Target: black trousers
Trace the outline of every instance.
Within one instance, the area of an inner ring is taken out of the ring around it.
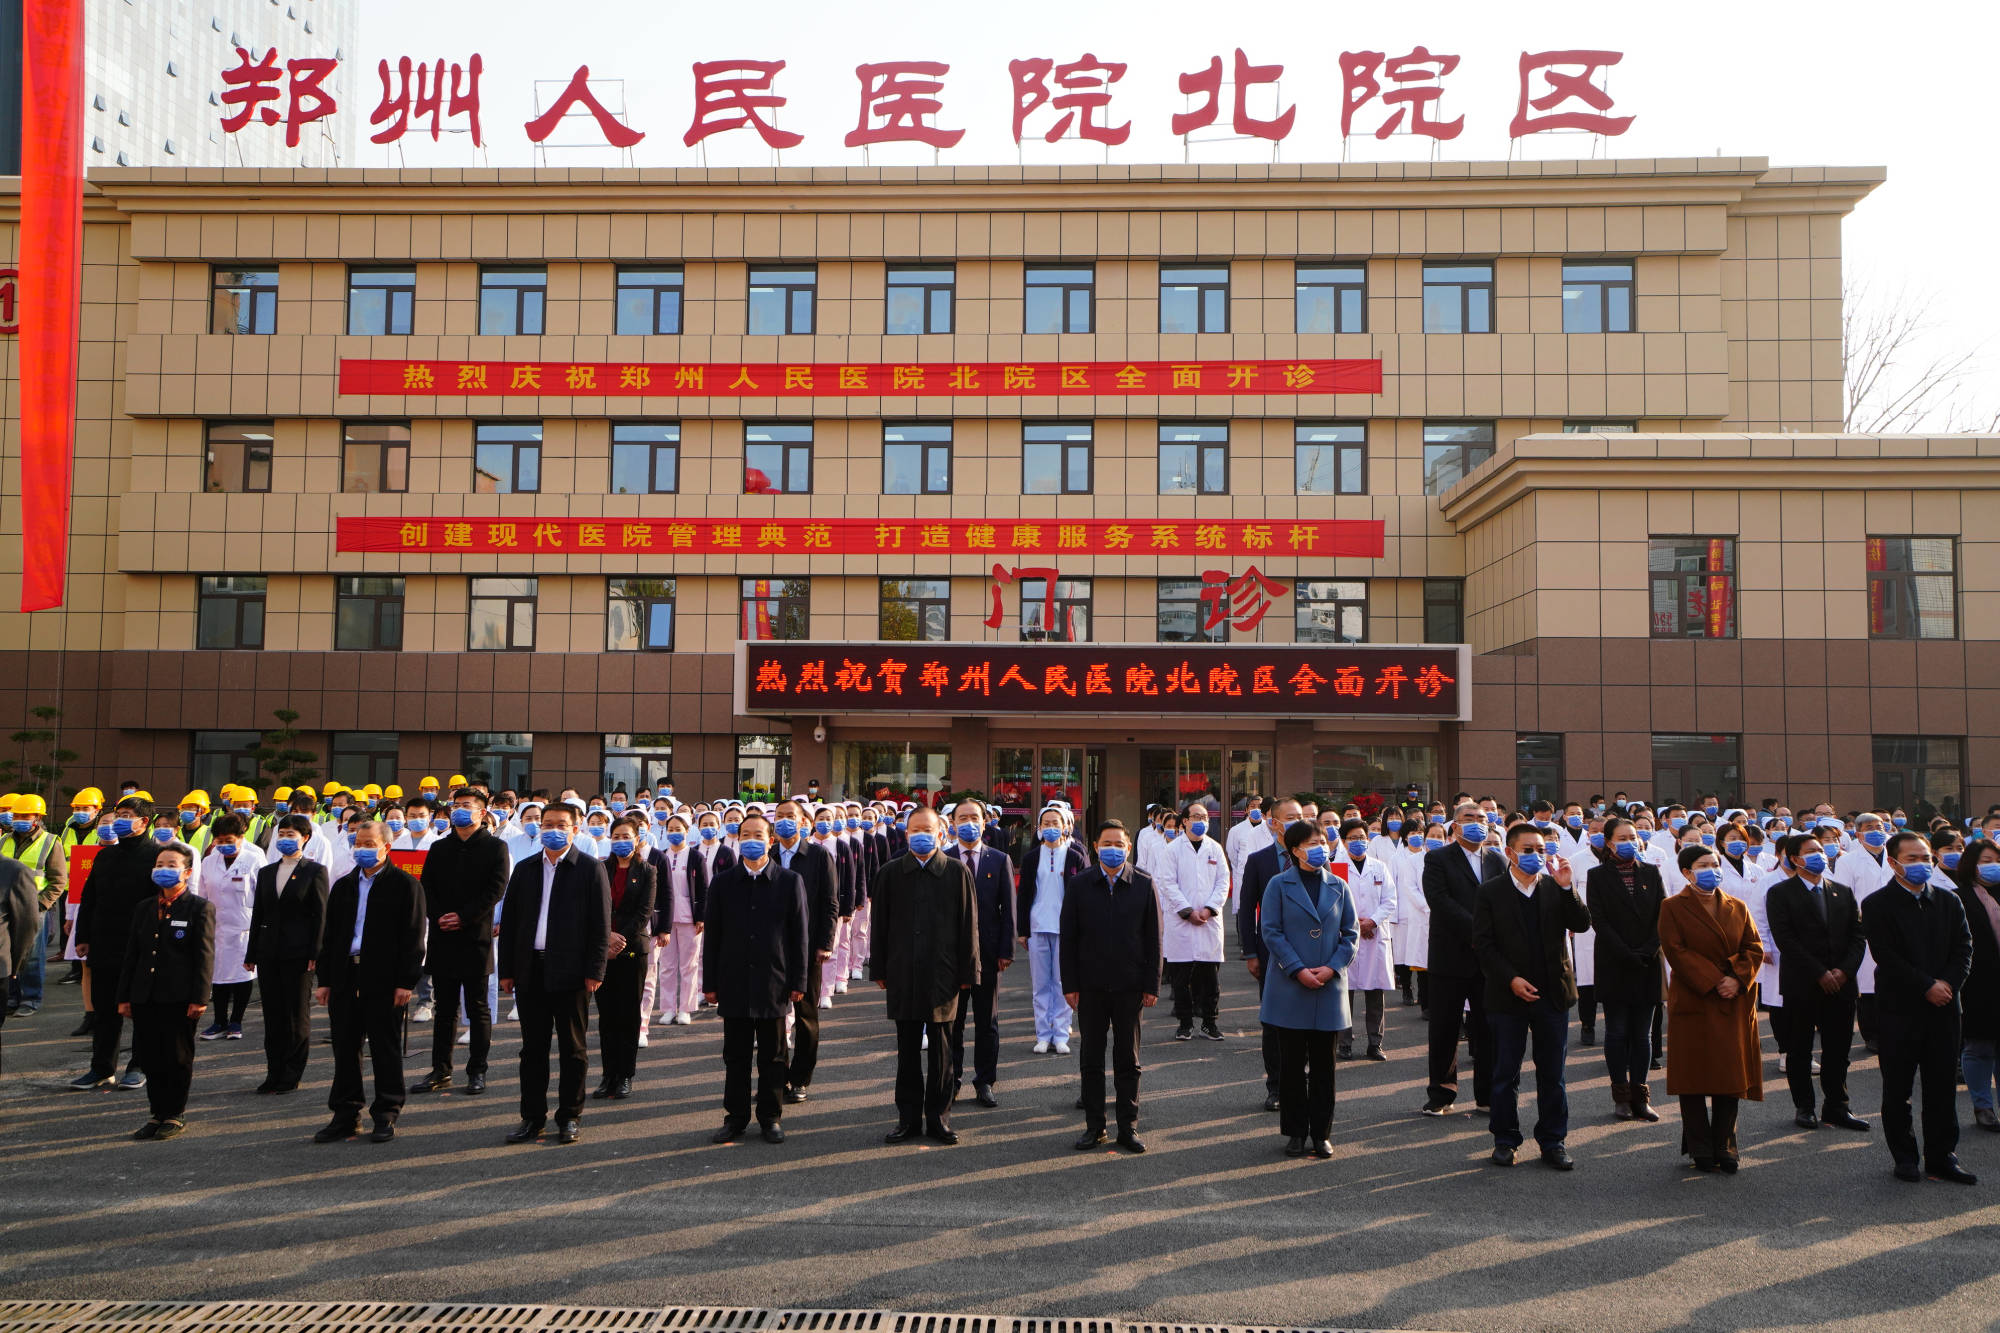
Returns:
[[[951,1028],[950,1039],[953,1084],[958,1085],[964,1082],[965,1048],[964,1036],[969,1012],[974,1032],[974,1083],[990,1085],[996,1081],[1000,1031],[996,1008],[998,972],[994,971],[963,996]]]
[[[1277,1029],[1270,1024],[1262,1024],[1261,1043],[1261,1053],[1268,1098],[1280,1095],[1279,1073],[1281,1065]],[[1256,977],[1260,1006],[1270,965],[1267,960]]]
[[[748,1123],[752,1111],[751,1076],[754,1052],[756,1075],[755,1114],[761,1126],[779,1122],[782,1112],[781,1095],[788,1077],[782,1018],[724,1018],[723,1023],[723,1055],[725,1066],[724,1105],[726,1120],[740,1126]]]
[[[1954,1162],[1959,1135],[1956,1107],[1956,1073],[1961,1044],[1961,1015],[1949,1009],[1928,1015],[1889,1014],[1877,1011],[1877,1035],[1883,1092],[1882,1125],[1886,1142],[1898,1164],[1944,1165]],[[1911,1095],[1920,1077],[1922,1094],[1923,1141],[1920,1149],[1913,1125]]]
[[[792,1087],[804,1088],[809,1086],[816,1068],[820,1038],[820,1020],[818,1004],[821,988],[823,965],[815,952],[807,964],[807,986],[800,1000],[794,1002],[794,1017],[791,1053],[788,1064],[788,1080]]]
[[[118,1071],[117,1057],[123,1035],[123,1019],[117,1010],[116,992],[122,960],[107,960],[102,965],[89,963],[93,1010],[91,1074],[100,1079],[114,1076]],[[131,1063],[137,1064],[136,1048]]]
[[[1490,1105],[1493,1050],[1486,1014],[1483,977],[1451,977],[1430,973],[1429,1026],[1429,1073],[1428,1102],[1435,1107],[1449,1105],[1456,1101],[1458,1090],[1457,1049],[1462,1028],[1472,1061],[1475,1103]],[[1469,1017],[1464,1011],[1469,1001]]]
[[[258,984],[264,1027],[264,1043],[268,1080],[278,1088],[296,1088],[302,1080],[310,1052],[310,1003],[314,977],[303,961],[282,961],[259,969]]]
[[[1335,1032],[1278,1027],[1277,1031],[1280,1055],[1280,1129],[1287,1138],[1302,1136],[1314,1141],[1330,1139],[1336,1098]]]
[[[246,1012],[252,986],[250,981],[216,984],[211,987],[211,1003],[212,1021],[224,1027],[241,1025]]]
[[[1586,1029],[1595,1029],[1598,1007],[1594,984],[1578,985],[1578,1009],[1580,1025]]]
[[[650,953],[629,950],[608,961],[604,981],[595,995],[598,1015],[600,1059],[605,1080],[629,1080],[635,1076],[640,1022],[639,1009],[645,970],[650,960]]]
[[[1771,1011],[1774,1028],[1780,1033],[1788,1083],[1796,1109],[1810,1114],[1815,1107],[1811,1064],[1815,1035],[1821,1048],[1821,1074],[1822,1114],[1832,1114],[1849,1109],[1847,1081],[1855,1024],[1857,994],[1850,986],[1830,996],[1814,985],[1804,994],[1785,994],[1783,1007]]]
[[[1105,1128],[1105,1059],[1109,1037],[1114,1076],[1117,1123],[1121,1132],[1134,1126],[1137,1116],[1143,995],[1137,992],[1080,991],[1075,1012],[1075,1031],[1080,1041],[1079,1062],[1086,1126],[1099,1132]]]
[[[1699,1160],[1738,1161],[1737,1128],[1739,1099],[1732,1096],[1680,1095],[1680,1103],[1683,1134],[1682,1152]]]
[[[162,1122],[183,1118],[191,1085],[197,1019],[188,1016],[186,1003],[133,1004],[133,1057],[147,1079],[147,1091],[151,1118]],[[110,1011],[116,1016],[115,1004]]]
[[[897,1020],[897,1071],[894,1095],[899,1124],[912,1125],[922,1122],[928,1127],[947,1126],[951,1091],[948,1043],[950,1024],[930,1021]],[[927,1051],[922,1048],[926,1036],[930,1043]]]
[[[1879,1008],[1875,994],[1857,994],[1856,1013],[1857,1029],[1867,1044],[1879,1046],[1880,1034],[1880,1024]]]
[[[393,987],[373,987],[363,990],[332,989],[329,994],[328,1017],[332,1046],[333,1076],[328,1105],[336,1117],[357,1124],[364,1105],[361,1053],[364,1039],[368,1047],[375,1085],[375,1099],[367,1104],[372,1120],[394,1122],[407,1100],[401,1050],[403,1008],[395,1004]]]
[[[521,1118],[528,1123],[545,1123],[548,1115],[548,1089],[550,1074],[550,1039],[553,1032],[558,1054],[558,1093],[556,1113],[557,1121],[581,1119],[589,1063],[586,1042],[589,1012],[587,991],[580,986],[573,990],[551,991],[543,987],[539,959],[529,978],[516,980],[516,995],[523,1041],[519,1064]]]
[[[1219,964],[1211,962],[1168,962],[1163,965],[1164,976],[1172,988],[1173,1016],[1183,1024],[1196,1021],[1215,1022],[1219,1012]]]
[[[485,974],[462,976],[435,971],[432,975],[434,1013],[431,1069],[434,1074],[448,1075],[453,1071],[456,1038],[462,996],[469,1033],[469,1043],[465,1069],[468,1075],[486,1075],[488,1068],[492,1029],[492,1013]]]

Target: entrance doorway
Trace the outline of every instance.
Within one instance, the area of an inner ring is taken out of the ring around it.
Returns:
[[[1140,789],[1143,802],[1171,806],[1177,810],[1199,800],[1224,830],[1243,817],[1250,798],[1272,795],[1273,753],[1267,748],[1165,747],[1140,749]]]
[[[1106,753],[1103,748],[1068,745],[1022,745],[997,747],[992,752],[992,789],[989,794],[1001,810],[1001,825],[1011,836],[1031,827],[1039,820],[1039,811],[1051,800],[1066,801],[1076,813],[1078,827],[1086,838],[1102,816],[1102,794]]]

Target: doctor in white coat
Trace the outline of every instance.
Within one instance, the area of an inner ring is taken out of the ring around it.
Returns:
[[[1852,891],[1865,924],[1867,898],[1891,882],[1894,875],[1887,862],[1885,850],[1891,831],[1881,814],[1865,812],[1856,816],[1854,845],[1840,854],[1833,867],[1832,878]],[[1865,954],[1856,978],[1859,995],[1856,1018],[1866,1049],[1872,1053],[1876,1050],[1875,964],[1871,950]],[[1821,834],[1822,844],[1838,830],[1827,828]]]
[[[1571,932],[1569,937],[1575,981],[1579,992],[1579,1047],[1594,1047],[1598,1045],[1596,1025],[1597,1001],[1595,986],[1595,926],[1583,932]],[[1581,836],[1570,840],[1564,854],[1571,864],[1574,874],[1573,884],[1578,898],[1588,906],[1587,875],[1602,861],[1603,817],[1586,820]]]
[[[1273,843],[1274,837],[1268,823],[1271,798],[1265,797],[1251,803],[1247,808],[1244,816],[1228,833],[1225,843],[1233,888],[1242,884],[1245,864],[1250,856]],[[1233,901],[1230,905],[1232,916],[1241,905]]]
[[[1386,1060],[1381,1048],[1387,995],[1395,987],[1393,941],[1394,927],[1401,918],[1397,885],[1391,864],[1382,856],[1371,854],[1371,840],[1365,821],[1349,818],[1340,826],[1340,860],[1360,935],[1345,979],[1351,1005],[1365,1008],[1368,1060]],[[1353,1058],[1352,1037],[1353,1027],[1340,1031],[1339,1057]]]
[[[1223,845],[1208,835],[1209,813],[1200,802],[1189,805],[1185,813],[1186,836],[1168,843],[1153,874],[1163,917],[1162,948],[1165,979],[1171,984],[1178,1040],[1191,1040],[1197,1020],[1205,1037],[1216,1042],[1225,1039],[1219,1027],[1219,974],[1224,948],[1223,914],[1231,897],[1230,870]]]
[[[202,1034],[203,1040],[242,1039],[242,1024],[255,972],[245,966],[257,871],[265,864],[265,857],[246,837],[247,822],[232,813],[219,818],[213,827],[214,841],[197,869],[195,891],[214,905],[215,937],[212,975],[212,1023]]]

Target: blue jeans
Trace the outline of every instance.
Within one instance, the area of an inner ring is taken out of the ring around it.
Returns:
[[[1962,1059],[1965,1079],[1974,1109],[1995,1110],[1996,1063],[2000,1063],[2000,1044],[1992,1039],[1966,1039],[1963,1044]]]
[[[43,1003],[47,953],[49,945],[49,934],[53,923],[60,919],[62,904],[59,900],[55,908],[43,916],[43,927],[37,934],[35,945],[25,962],[21,973],[11,979],[9,1001],[17,1007],[28,1006],[40,1007]]]
[[[1603,1048],[1610,1080],[1614,1084],[1642,1085],[1648,1082],[1651,1047],[1650,1042],[1651,1025],[1657,1005],[1605,1004],[1604,1009],[1605,1034]]]
[[[1534,1133],[1539,1147],[1545,1152],[1565,1142],[1568,1124],[1565,1071],[1570,1012],[1554,1000],[1544,997],[1521,1014],[1488,1013],[1494,1044],[1490,1124],[1496,1147],[1519,1147],[1522,1143],[1518,1105],[1522,1065],[1532,1039],[1537,1089],[1537,1122]]]
[[[1040,932],[1029,935],[1029,958],[1037,1041],[1068,1042],[1072,1027],[1073,1014],[1064,997],[1060,967],[1060,935]]]

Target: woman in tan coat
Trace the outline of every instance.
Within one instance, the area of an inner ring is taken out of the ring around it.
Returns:
[[[1756,978],[1764,956],[1749,908],[1721,890],[1722,866],[1716,850],[1695,844],[1680,850],[1678,865],[1689,887],[1665,901],[1659,916],[1659,940],[1669,968],[1667,1085],[1669,1093],[1680,1097],[1683,1132],[1682,1150],[1700,1171],[1734,1173],[1739,1163],[1735,1129],[1740,1099],[1762,1101],[1761,1056],[1756,1025]]]

